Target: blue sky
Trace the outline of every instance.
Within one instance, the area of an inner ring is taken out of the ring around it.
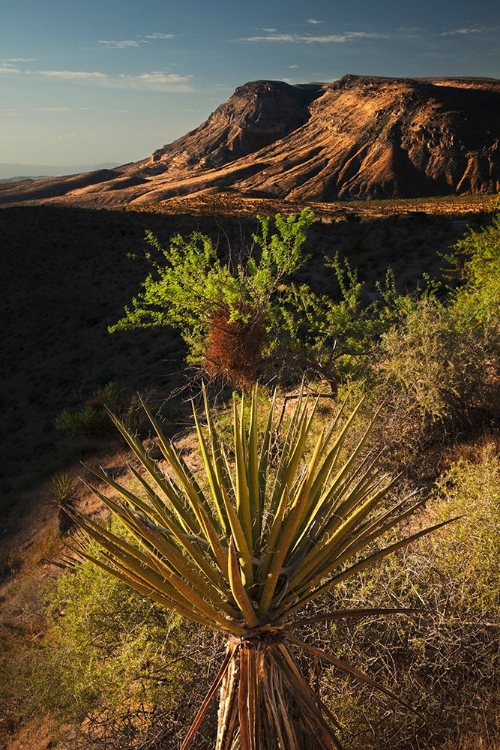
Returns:
[[[148,156],[156,149],[195,128],[242,83],[258,79],[284,80],[293,83],[334,80],[347,73],[389,76],[483,76],[500,78],[500,13],[498,0],[421,0],[409,4],[402,0],[342,0],[278,0],[80,0],[0,0],[0,163],[68,165],[134,161]]]

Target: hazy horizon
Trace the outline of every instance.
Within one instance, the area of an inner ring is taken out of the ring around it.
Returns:
[[[68,174],[80,172],[91,171],[98,169],[112,169],[120,165],[115,162],[108,162],[93,164],[80,164],[76,163],[70,164],[49,164],[32,164],[0,162],[0,180],[4,180],[18,177],[22,177],[63,176]]]

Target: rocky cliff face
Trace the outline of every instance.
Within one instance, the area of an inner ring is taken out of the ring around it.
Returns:
[[[200,127],[155,152],[151,158],[98,175],[42,181],[29,185],[0,188],[0,203],[24,200],[46,200],[84,205],[112,205],[155,202],[182,195],[211,192],[228,192],[259,197],[271,197],[301,201],[427,196],[500,191],[500,82],[496,79],[400,79],[349,75],[333,83],[296,85],[270,81],[249,82],[236,90]]]
[[[283,82],[258,81],[248,83],[238,88],[230,99],[222,105],[196,130],[155,152],[152,157],[153,163],[171,169],[180,165],[198,168],[222,167],[240,158],[253,153],[284,138],[307,121],[310,116],[309,107],[320,89],[320,85],[291,86]]]

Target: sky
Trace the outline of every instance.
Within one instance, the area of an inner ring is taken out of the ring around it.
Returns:
[[[396,77],[481,76],[500,78],[500,7],[497,0],[342,0],[151,0],[0,0],[0,163],[59,165],[66,166],[112,162],[120,164],[141,159],[199,125],[242,84],[257,79],[283,80],[290,84],[334,80],[348,73]]]

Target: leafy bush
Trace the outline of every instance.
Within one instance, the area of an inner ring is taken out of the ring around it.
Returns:
[[[500,316],[500,212],[493,216],[491,223],[479,230],[470,229],[466,236],[456,244],[452,252],[447,257],[463,282],[454,293],[454,302],[457,309],[470,325],[472,318],[478,325],[483,324],[496,323],[497,329]]]
[[[277,328],[288,332],[289,340],[288,349],[282,355],[289,370],[299,372],[304,376],[320,377],[328,383],[333,393],[342,384],[364,375],[365,368],[382,333],[401,317],[407,303],[405,297],[397,293],[393,273],[388,269],[384,282],[376,284],[375,292],[369,292],[366,283],[359,280],[358,272],[352,269],[347,260],[341,261],[338,254],[325,264],[334,270],[335,289],[331,295],[317,295],[307,285],[298,286],[290,285],[281,307],[277,309]]]
[[[124,393],[115,382],[110,382],[105,385],[97,387],[90,398],[86,400],[81,408],[75,411],[63,410],[57,417],[55,423],[56,428],[71,438],[82,436],[92,438],[102,438],[114,434],[114,429],[104,407],[123,414],[124,410]]]
[[[10,687],[4,698],[8,702],[8,693],[16,695],[24,717],[49,712],[79,727],[72,747],[94,747],[93,740],[108,748],[156,747],[159,741],[162,748],[177,748],[180,734],[189,719],[194,701],[201,697],[210,677],[208,654],[218,650],[215,638],[179,622],[179,618],[144,600],[122,584],[91,565],[85,563],[73,568],[73,574],[59,577],[54,588],[46,591],[46,620],[44,640],[31,639],[31,643],[10,656]]]
[[[406,315],[402,323],[383,334],[379,351],[379,372],[384,380],[396,382],[408,395],[410,403],[432,421],[452,416],[456,419],[467,418],[473,408],[494,408],[498,392],[498,385],[492,380],[487,364],[497,355],[496,346],[492,347],[486,332],[477,326],[465,325],[463,318],[453,305],[448,306],[434,298],[425,298],[416,302],[414,306]]]
[[[332,295],[317,295],[307,283],[297,283],[295,275],[309,260],[302,250],[314,215],[305,208],[298,216],[283,217],[277,214],[272,225],[270,218],[258,217],[259,231],[253,235],[253,247],[241,249],[239,257],[222,261],[209,237],[196,232],[186,239],[179,235],[172,238],[166,250],[150,232],[145,236],[152,249],[146,256],[153,270],[143,283],[144,291],[132,300],[132,306],[125,309],[125,316],[108,330],[112,332],[130,328],[171,326],[179,329],[189,348],[189,362],[201,365],[209,376],[222,378],[237,386],[248,386],[262,376],[272,379],[277,375],[297,381],[304,375],[320,376],[328,381],[334,390],[340,382],[357,373],[364,364],[378,337],[400,313],[399,308],[403,298],[397,294],[391,272],[375,294],[370,294],[346,261],[341,262],[337,256],[326,264],[334,269],[335,288]]]
[[[146,238],[152,250],[145,255],[153,269],[143,283],[144,291],[132,300],[132,307],[125,308],[125,317],[109,328],[110,332],[131,328],[172,326],[179,329],[189,348],[189,362],[204,363],[209,373],[224,377],[239,385],[255,380],[254,368],[265,349],[274,346],[277,331],[273,326],[273,311],[281,302],[285,283],[308,260],[301,250],[314,215],[306,208],[297,217],[276,215],[272,232],[270,218],[258,217],[259,231],[253,235],[254,247],[241,250],[240,257],[222,261],[209,237],[196,231],[186,238],[176,234],[165,250],[151,232],[146,232]],[[240,361],[244,365],[239,372]]]
[[[408,296],[406,310],[400,321],[382,334],[377,361],[379,383],[388,387],[395,385],[407,395],[408,409],[415,409],[421,413],[424,425],[437,420],[451,420],[456,424],[470,423],[479,413],[483,413],[483,421],[500,417],[500,215],[495,217],[492,224],[480,230],[470,230],[467,236],[459,242],[448,258],[454,265],[461,279],[461,285],[449,291],[449,298],[443,301],[434,293],[424,295],[412,301]]]
[[[459,521],[422,541],[381,566],[361,576],[355,585],[345,589],[338,606],[355,606],[377,599],[380,605],[413,607],[418,611],[403,622],[399,619],[385,620],[382,626],[375,619],[336,625],[318,635],[344,658],[356,664],[370,664],[370,675],[382,680],[417,710],[418,715],[392,704],[360,685],[356,696],[345,697],[344,681],[332,677],[326,687],[328,699],[335,708],[337,717],[355,739],[347,747],[353,750],[414,750],[469,749],[496,750],[500,742],[500,727],[497,702],[500,689],[498,642],[500,635],[500,544],[497,531],[500,523],[500,463],[496,444],[487,442],[476,462],[460,460],[444,474],[428,503],[422,522],[435,523],[456,514],[463,515]]]

